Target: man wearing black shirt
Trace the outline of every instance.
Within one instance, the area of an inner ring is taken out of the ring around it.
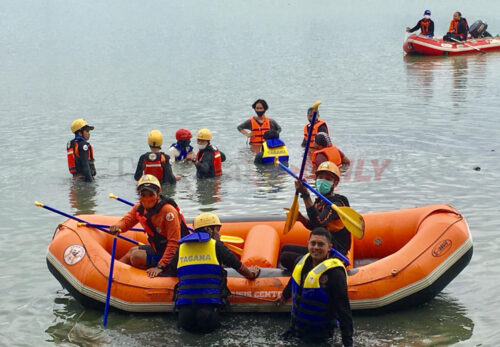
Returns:
[[[311,232],[308,244],[308,253],[298,261],[291,277],[281,296],[277,301],[278,306],[292,297],[292,316],[291,325],[285,334],[285,338],[295,337],[314,342],[320,342],[332,337],[338,322],[342,337],[343,346],[353,346],[353,327],[352,316],[348,297],[346,271],[341,261],[336,258],[329,258],[331,245],[330,232],[324,228],[316,228]]]
[[[219,311],[224,305],[228,304],[227,297],[230,293],[226,284],[226,278],[227,274],[222,265],[231,267],[250,280],[255,279],[261,270],[257,267],[248,268],[237,259],[219,239],[219,232],[221,225],[219,218],[214,213],[202,213],[196,217],[193,223],[195,232],[179,240],[180,245],[171,261],[166,268],[168,275],[180,277],[176,286],[174,299],[180,326],[187,330],[203,332],[211,332],[220,326],[219,319]]]

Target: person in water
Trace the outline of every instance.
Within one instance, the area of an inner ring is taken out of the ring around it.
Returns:
[[[343,263],[339,259],[330,257],[330,249],[332,245],[330,232],[324,228],[318,227],[311,231],[307,247],[308,253],[300,258],[294,268],[292,276],[277,302],[279,306],[292,297],[291,327],[284,333],[285,340],[295,336],[311,343],[319,343],[324,342],[333,336],[338,322],[341,332],[343,346],[353,346],[353,319],[348,296],[347,277],[346,270]]]
[[[94,126],[90,126],[84,119],[77,119],[71,123],[71,130],[74,134],[74,138],[67,143],[67,160],[69,172],[72,174],[74,179],[81,179],[88,182],[92,182],[96,174],[95,161],[92,147],[88,141],[90,138],[90,131],[94,130]]]
[[[320,115],[318,110],[316,117],[311,136],[311,141],[309,142],[313,142],[315,137],[317,133],[321,132],[326,133],[329,137],[329,132],[327,124],[324,120],[319,119]],[[312,115],[313,117],[314,108],[310,107],[307,112],[307,116],[308,122],[304,127],[303,131],[303,135],[304,135],[302,143],[302,147],[305,147],[307,141],[308,133],[309,129],[311,125]],[[310,143],[309,146],[310,148],[312,144]]]
[[[183,217],[177,204],[173,199],[160,195],[161,191],[161,185],[158,179],[154,175],[146,174],[140,178],[137,184],[137,192],[139,196],[139,203],[135,204],[129,212],[119,220],[117,224],[110,226],[110,233],[115,234],[125,232],[137,224],[140,223],[146,232],[148,237],[149,244],[132,247],[119,261],[141,269],[146,269],[149,277],[155,277],[162,272],[172,259],[178,247],[177,241],[183,236],[188,234],[188,230]]]
[[[412,33],[420,29],[420,34],[425,36],[432,37],[434,36],[434,23],[431,19],[431,11],[429,10],[425,10],[424,13],[423,18],[420,20],[418,22],[414,27],[410,29],[409,27],[406,28],[406,32],[411,33]]]
[[[198,178],[210,178],[220,176],[222,173],[222,164],[226,159],[226,155],[215,146],[211,144],[212,135],[209,129],[204,128],[197,131],[197,140],[198,150],[194,164],[195,163]]]
[[[262,99],[258,99],[252,104],[252,108],[255,110],[256,116],[250,118],[241,124],[237,127],[238,131],[245,135],[249,139],[251,145],[260,146],[264,141],[264,135],[266,131],[270,130],[274,130],[279,133],[281,132],[281,128],[276,121],[266,116],[265,114],[268,109],[268,105],[266,101]]]
[[[149,174],[153,175],[163,184],[175,184],[177,180],[180,180],[181,176],[174,176],[170,162],[170,157],[161,151],[161,146],[163,142],[163,138],[162,133],[158,130],[152,130],[148,136],[148,143],[151,150],[142,155],[139,159],[134,177],[137,182],[144,174]]]
[[[177,142],[172,144],[168,150],[167,153],[172,161],[178,162],[181,161],[195,161],[195,156],[193,150],[193,148],[190,143],[191,142],[192,134],[188,129],[181,128],[176,131],[175,137]]]
[[[285,144],[279,137],[279,132],[272,130],[268,130],[264,135],[265,142],[263,142],[260,152],[256,154],[254,161],[255,164],[274,164],[275,158],[278,158],[281,163],[288,165],[289,155]]]
[[[351,234],[345,227],[337,213],[319,197],[313,202],[307,189],[298,179],[295,183],[296,190],[300,193],[306,208],[308,218],[304,217],[299,210],[297,221],[303,224],[307,229],[311,230],[318,227],[326,228],[331,234],[331,238],[334,248],[345,256],[351,248]],[[345,196],[335,193],[334,188],[339,184],[341,175],[340,170],[337,165],[329,161],[325,161],[317,168],[315,185],[318,192],[324,196],[332,203],[338,206],[349,206],[349,201]],[[289,270],[293,269],[296,259],[307,253],[307,247],[299,245],[289,244],[282,245],[279,261],[284,268]]]
[[[461,13],[457,11],[454,13],[453,18],[450,23],[449,30],[445,36],[443,36],[443,41],[466,41],[468,36],[469,28],[466,18],[462,17]]]
[[[313,168],[314,169],[318,168],[320,164],[326,161],[332,162],[344,170],[348,168],[350,164],[350,159],[341,151],[334,145],[332,145],[330,137],[326,133],[320,132],[315,135],[314,141],[314,149],[311,155],[311,160]]]
[[[260,269],[256,266],[248,268],[220,241],[219,231],[222,225],[217,215],[206,212],[198,215],[193,222],[194,232],[179,240],[180,245],[167,267],[166,272],[168,276],[177,276],[179,281],[175,288],[174,299],[179,325],[186,330],[205,333],[211,332],[220,326],[219,317],[219,312],[229,305],[227,298],[230,293],[227,287],[227,273],[223,266],[227,266],[232,268],[248,279],[253,280],[258,276]]]

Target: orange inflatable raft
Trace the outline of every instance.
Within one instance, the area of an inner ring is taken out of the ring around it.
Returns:
[[[435,205],[409,209],[364,214],[366,228],[364,237],[360,240],[354,239],[349,256],[353,265],[348,269],[348,290],[352,309],[373,312],[393,310],[418,305],[430,300],[461,272],[471,259],[473,250],[472,239],[465,219],[457,210],[447,205]],[[230,298],[231,310],[237,312],[267,312],[290,311],[290,304],[278,307],[271,301],[277,298],[288,281],[290,274],[277,267],[280,246],[286,243],[306,244],[309,232],[298,222],[287,235],[282,235],[284,220],[258,220],[232,221],[225,219],[220,234],[242,237],[245,242],[236,246],[243,248],[241,259],[246,265],[257,265],[263,267],[259,278],[251,282],[229,268],[227,282],[232,294]],[[95,229],[79,225],[73,220],[68,220],[59,226],[49,246],[46,259],[49,270],[78,301],[87,306],[102,307],[105,300],[113,236]],[[177,278],[167,277],[148,278],[145,271],[115,261],[110,305],[117,309],[132,312],[161,312],[173,310],[172,295]],[[119,217],[93,215],[78,216],[91,223],[102,224],[114,224]],[[133,244],[118,238],[116,257],[121,257]],[[122,235],[146,243],[145,233],[130,231]]]

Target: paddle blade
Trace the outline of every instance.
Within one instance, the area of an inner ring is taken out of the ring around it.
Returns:
[[[298,214],[298,208],[299,210],[298,201],[298,194],[295,194],[294,197],[292,204],[287,214],[287,216],[285,224],[283,231],[283,235],[287,234],[295,224]]]
[[[353,209],[349,207],[345,206],[340,207],[333,204],[330,206],[336,211],[347,230],[352,233],[355,238],[359,239],[363,238],[364,233],[365,225],[363,217],[357,212]]]
[[[231,244],[225,244],[226,247],[231,251],[241,256],[243,253],[243,249],[239,247],[235,246]]]
[[[221,241],[223,242],[227,242],[236,244],[240,244],[244,243],[244,241],[241,237],[225,235],[221,235],[220,238]]]

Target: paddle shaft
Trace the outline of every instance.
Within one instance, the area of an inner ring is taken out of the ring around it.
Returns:
[[[117,239],[116,234],[113,240],[110,267],[109,272],[107,290],[104,315],[103,322],[103,326],[106,327],[107,325],[107,321],[109,310],[109,306],[111,293],[111,289],[113,278],[114,263],[116,250]]]
[[[458,43],[460,43],[472,48],[484,54],[487,52],[485,51],[484,51],[467,43],[468,42],[458,40],[452,37],[450,37],[450,39]]]
[[[108,228],[111,226],[106,224],[101,224],[85,223],[85,225],[91,227],[96,228],[100,227],[101,228]],[[128,230],[135,231],[139,231],[144,232],[145,230],[141,228],[131,228]]]
[[[42,207],[48,210],[66,217],[77,221],[83,223],[87,224],[91,224],[84,220],[72,215],[66,213],[41,203],[35,201],[35,205]],[[137,245],[143,244],[135,240],[126,237],[121,235],[117,236],[122,239]],[[111,234],[109,231],[101,227],[94,227],[97,229],[106,233]]]

